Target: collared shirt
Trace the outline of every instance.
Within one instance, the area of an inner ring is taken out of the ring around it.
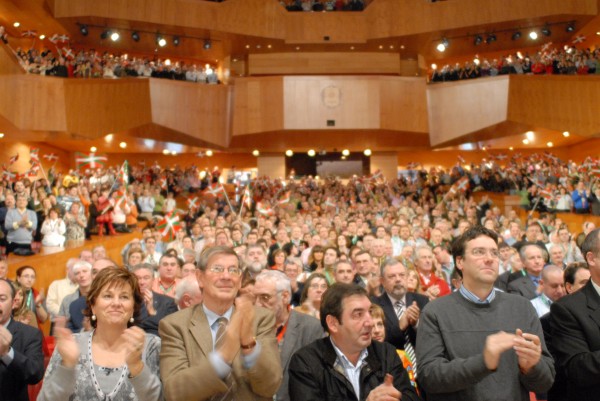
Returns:
[[[8,352],[3,356],[0,359],[5,366],[9,366],[12,361],[13,361],[14,357],[14,348],[10,347]],[[4,326],[7,330],[9,325],[11,321],[10,317],[4,325]]]
[[[458,291],[467,300],[477,304],[489,304],[494,300],[496,291],[493,287],[489,295],[483,300],[479,299],[475,294],[466,289],[464,285],[461,285]]]
[[[334,369],[343,374],[351,384],[358,399],[360,399],[360,373],[366,358],[368,356],[368,352],[366,348],[361,351],[356,365],[353,365],[336,345],[331,337],[330,338],[331,342],[337,355],[334,365]]]
[[[540,283],[541,276],[533,276],[529,274],[526,275],[532,280],[532,281],[536,288],[536,293],[539,286],[539,281]]]
[[[219,326],[217,320],[222,317],[226,318],[229,323],[233,313],[233,306],[228,309],[223,315],[219,315],[209,309],[203,304],[202,306],[208,322],[211,331],[213,347],[216,341],[216,337]],[[209,355],[209,360],[219,377],[223,379],[227,377],[231,372],[232,368],[215,349]],[[256,364],[261,350],[261,345],[258,341],[253,351],[247,355],[242,355],[242,364],[245,369],[250,369]]]

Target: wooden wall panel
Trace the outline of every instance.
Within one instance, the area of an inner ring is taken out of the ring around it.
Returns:
[[[432,85],[427,87],[428,116],[429,120],[430,140],[432,146],[442,144],[467,134],[507,120],[509,81],[509,76],[498,77]]]
[[[568,131],[581,136],[596,136],[600,134],[600,99],[598,95],[600,91],[600,76],[552,76],[511,76],[509,98],[508,118],[513,121],[560,131]]]
[[[425,79],[419,78],[380,77],[380,104],[381,110],[380,114],[381,128],[392,130],[418,132],[425,134],[428,132],[428,125],[426,87]]]
[[[396,152],[376,152],[371,155],[370,162],[370,173],[372,174],[378,170],[380,170],[385,178],[390,181],[397,178],[398,166],[398,156]]]
[[[261,78],[238,78],[234,80],[234,92],[232,106],[233,113],[232,136],[254,133],[280,130],[284,128],[284,107],[283,96],[284,90],[282,77],[263,77]]]
[[[378,78],[366,77],[324,77],[284,77],[284,110],[285,118],[284,129],[328,129],[327,120],[334,120],[336,125],[330,129],[366,129],[379,128],[380,124],[379,110],[380,106],[379,83]],[[338,92],[332,102],[338,106],[326,106],[324,99],[326,91]]]
[[[137,79],[102,80],[58,79],[64,83],[64,91],[68,131],[90,138],[94,138],[114,132],[131,128],[151,122],[150,103],[150,92],[147,79]]]
[[[181,82],[159,79],[150,79],[150,92],[152,108],[152,121],[156,124],[181,132],[193,137],[221,146],[227,146],[229,142],[229,105],[230,87],[222,85],[204,85],[186,82]]]
[[[297,12],[287,14],[285,27],[286,31],[285,39],[287,43],[364,43],[367,39],[367,21],[363,13],[314,13]],[[323,40],[325,36],[329,37],[328,41]]]
[[[326,75],[337,74],[400,74],[400,58],[398,53],[346,53],[340,52],[314,53],[304,52],[302,53],[288,53],[250,54],[248,58],[249,75],[289,75],[322,74]]]
[[[20,66],[15,55],[13,54],[11,50],[7,45],[0,41],[0,75],[8,75],[12,74],[17,75],[24,75],[25,73],[23,69]]]
[[[266,156],[259,156],[257,162],[258,172],[258,176],[267,176],[273,178],[286,178],[285,163],[285,156],[264,155]]]

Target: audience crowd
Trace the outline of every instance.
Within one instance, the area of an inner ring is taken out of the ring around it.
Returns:
[[[431,73],[430,82],[440,82],[453,81],[483,77],[513,74],[520,74],[549,75],[553,74],[568,75],[585,75],[600,74],[600,51],[597,47],[593,50],[588,49],[579,49],[574,46],[559,49],[555,48],[546,50],[541,50],[533,55],[517,53],[504,56],[497,59],[489,60],[485,58],[481,59],[477,57],[472,61],[468,61],[463,64],[457,63],[453,66],[448,64],[441,67],[436,66]]]
[[[363,11],[365,7],[373,0],[281,0],[280,3],[289,11]]]

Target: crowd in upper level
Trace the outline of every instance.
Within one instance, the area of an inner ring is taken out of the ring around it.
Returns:
[[[463,64],[457,63],[453,66],[448,64],[441,67],[435,66],[430,77],[430,82],[441,82],[454,81],[484,77],[514,74],[529,74],[540,75],[549,74],[572,75],[583,75],[600,74],[600,49],[578,49],[574,46],[561,49],[556,49],[540,51],[532,55],[518,53],[508,55],[492,60],[476,58],[472,61],[468,61]]]
[[[280,3],[289,11],[362,11],[371,2],[367,0],[295,0],[281,0]]]

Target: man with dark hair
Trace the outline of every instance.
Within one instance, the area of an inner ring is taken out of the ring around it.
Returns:
[[[526,228],[524,237],[520,240],[512,245],[517,251],[520,251],[521,247],[528,244],[533,243],[538,245],[542,248],[545,248],[545,243],[539,239],[541,238],[543,232],[542,228],[539,222],[533,221],[528,224]]]
[[[36,384],[42,379],[44,371],[44,359],[42,351],[42,332],[28,325],[23,324],[12,319],[12,309],[15,292],[11,284],[6,279],[0,279],[0,393],[3,400],[20,401],[29,401],[28,392],[28,385]]]
[[[454,241],[452,249],[456,267],[462,272],[463,281],[459,290],[428,305],[421,314],[417,336],[418,377],[420,385],[428,395],[428,400],[523,400],[529,400],[529,392],[545,392],[551,386],[554,376],[553,361],[545,346],[541,326],[534,309],[530,302],[523,298],[494,290],[494,283],[498,275],[498,264],[499,256],[496,233],[481,226],[473,226]]]
[[[272,400],[281,383],[282,372],[275,334],[275,318],[272,312],[260,307],[255,307],[247,297],[236,297],[241,287],[242,270],[240,258],[231,248],[224,246],[215,246],[205,249],[199,258],[199,268],[196,273],[203,290],[203,302],[193,307],[184,309],[165,318],[160,323],[159,331],[162,342],[160,361],[160,369],[166,400],[226,400],[263,401]]]
[[[573,293],[584,287],[590,279],[591,274],[587,263],[583,262],[574,262],[569,264],[564,271],[565,289],[567,294]]]
[[[371,303],[365,289],[353,284],[336,283],[327,290],[321,304],[320,317],[322,327],[329,333],[329,337],[318,340],[297,351],[293,356],[289,368],[289,393],[291,401],[352,400],[403,400],[420,400],[411,384],[394,347],[387,343],[373,342],[371,336],[373,322],[370,312]]]
[[[598,379],[600,372],[600,251],[600,229],[595,229],[587,235],[582,245],[582,252],[587,261],[591,277],[588,283],[578,291],[574,292],[551,305],[550,325],[552,332],[552,343],[556,357],[558,367],[564,370],[568,379],[568,400],[596,400],[600,391],[600,383]]]

